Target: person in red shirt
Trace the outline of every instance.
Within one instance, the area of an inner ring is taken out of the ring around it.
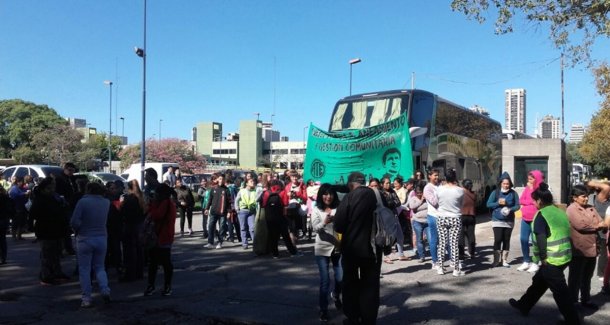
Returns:
[[[164,274],[164,290],[160,293],[164,296],[169,296],[173,292],[171,287],[173,272],[173,265],[171,261],[171,249],[174,239],[176,215],[176,208],[175,204],[171,198],[172,189],[166,184],[162,184],[157,187],[153,200],[149,203],[148,212],[148,217],[154,221],[156,227],[158,242],[156,246],[150,249],[149,254],[150,259],[148,270],[148,285],[144,293],[145,297],[153,294],[155,290],[155,282],[157,270],[159,265],[163,266]]]
[[[298,230],[301,229],[304,236],[307,226],[307,218],[306,213],[301,214],[301,204],[305,204],[307,201],[307,192],[305,184],[301,180],[299,175],[296,171],[292,170],[289,173],[290,182],[286,184],[283,190],[288,199],[287,210],[288,225],[291,239],[294,245],[296,246],[298,235]]]

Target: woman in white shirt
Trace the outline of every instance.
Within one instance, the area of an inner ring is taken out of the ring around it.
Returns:
[[[324,322],[328,321],[328,300],[329,294],[333,298],[335,305],[338,310],[343,306],[340,297],[343,271],[341,265],[341,256],[339,250],[339,234],[334,231],[333,226],[333,219],[339,202],[337,194],[330,184],[326,183],[320,186],[312,213],[312,226],[313,230],[316,234],[314,250],[316,262],[318,266],[320,275],[319,305],[320,309],[320,320]],[[331,261],[333,266],[335,284],[332,293],[330,290],[330,281],[329,268]]]
[[[439,215],[437,223],[439,235],[438,250],[438,260],[439,264],[436,272],[440,275],[444,274],[443,261],[445,253],[445,243],[449,241],[451,261],[454,267],[453,276],[461,276],[464,274],[459,263],[459,251],[458,246],[461,229],[461,208],[463,204],[463,199],[464,193],[462,188],[458,186],[456,173],[454,169],[449,169],[446,174],[446,183],[439,187],[437,194],[439,207],[438,210]]]

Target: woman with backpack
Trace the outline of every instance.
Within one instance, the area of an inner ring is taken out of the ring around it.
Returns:
[[[504,267],[509,267],[508,257],[510,246],[510,241],[511,235],[514,225],[515,212],[520,209],[519,198],[518,194],[513,189],[513,184],[509,174],[505,171],[499,178],[498,188],[492,192],[487,202],[487,207],[492,209],[492,226],[494,234],[494,258],[492,263],[492,267],[497,267],[501,262]]]
[[[283,191],[281,181],[274,179],[269,184],[269,188],[263,194],[261,198],[261,204],[265,212],[265,216],[268,232],[268,246],[275,260],[279,257],[278,245],[279,237],[281,235],[290,254],[294,256],[298,254],[296,247],[292,242],[288,230],[288,223],[285,214],[285,208],[288,204],[289,199],[288,198],[285,191]]]

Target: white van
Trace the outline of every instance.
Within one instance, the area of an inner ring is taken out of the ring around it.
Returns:
[[[148,162],[145,165],[144,169],[153,168],[157,173],[157,179],[161,184],[163,181],[163,174],[165,174],[170,166],[172,167],[179,168],[179,164],[175,163]],[[141,163],[133,164],[120,175],[128,181],[135,179],[140,181],[141,175]]]

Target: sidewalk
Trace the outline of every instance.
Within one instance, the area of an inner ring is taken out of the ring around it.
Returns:
[[[94,309],[80,310],[80,287],[76,278],[63,286],[41,287],[37,279],[39,246],[32,243],[33,236],[28,234],[23,242],[7,238],[9,246],[9,264],[0,267],[0,324],[70,323],[75,324],[149,324],[181,323],[204,324],[318,324],[318,271],[313,256],[313,242],[300,242],[299,247],[306,255],[302,257],[289,258],[285,249],[280,248],[282,258],[274,260],[269,257],[255,257],[251,251],[244,251],[239,243],[228,243],[220,250],[203,248],[205,242],[201,237],[201,213],[194,216],[195,235],[188,237],[177,237],[172,253],[175,268],[172,297],[162,297],[158,292],[152,297],[142,297],[146,282],[118,283],[115,274],[109,273],[113,302],[105,306],[99,295],[94,293]],[[382,265],[381,296],[378,324],[555,324],[561,317],[549,291],[527,317],[523,317],[507,304],[509,297],[519,298],[531,282],[531,274],[516,271],[520,264],[519,225],[514,228],[511,244],[511,268],[489,268],[492,252],[493,236],[489,219],[482,216],[477,228],[478,257],[465,265],[466,275],[457,279],[449,274],[441,276],[432,271],[429,260],[422,264],[416,260]],[[606,324],[610,318],[609,297],[597,295],[602,283],[595,276],[592,281],[593,301],[602,307],[594,314],[585,314],[585,324]],[[344,316],[330,305],[330,324],[341,324]],[[64,272],[71,273],[75,266],[74,257],[67,257],[62,260]],[[157,289],[162,285],[162,271],[157,276]]]

